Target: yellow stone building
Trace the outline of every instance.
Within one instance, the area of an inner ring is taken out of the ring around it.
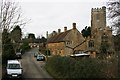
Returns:
[[[52,55],[60,55],[65,56],[73,54],[73,47],[74,49],[74,50],[85,51],[89,53],[90,51],[93,55],[94,58],[97,51],[97,53],[100,53],[100,50],[103,44],[109,44],[107,45],[108,49],[107,47],[107,52],[113,52],[114,50],[112,36],[112,30],[111,28],[106,26],[106,7],[103,6],[102,8],[92,8],[91,11],[91,37],[85,38],[83,38],[82,34],[77,30],[76,23],[73,23],[73,28],[69,30],[67,30],[67,27],[64,27],[64,32],[61,32],[61,31],[59,28],[58,31],[59,32],[53,31],[53,33],[48,36],[47,47],[50,51]]]
[[[47,44],[48,42],[47,46],[50,51],[52,55],[58,55],[65,56],[73,54],[73,47],[75,51],[76,50],[85,50],[85,46],[84,43],[81,45],[77,47],[75,47],[84,41],[84,38],[83,38],[81,33],[77,30],[76,25],[76,23],[73,23],[73,28],[69,30],[67,30],[67,27],[64,27],[64,32],[61,32],[60,28],[59,30],[58,28],[58,32],[53,31],[53,33],[52,34],[48,36],[48,39]]]

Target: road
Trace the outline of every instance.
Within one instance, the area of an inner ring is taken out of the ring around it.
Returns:
[[[30,80],[29,79],[37,80],[35,79],[39,80],[43,80],[46,79],[44,80],[48,79],[52,79],[52,78],[46,71],[43,66],[45,65],[45,62],[41,61],[37,61],[35,57],[34,56],[34,52],[37,52],[39,50],[37,48],[30,50],[30,51],[25,53],[25,54],[22,55],[22,59],[20,59],[23,69],[23,76],[25,80],[28,80],[26,79]]]

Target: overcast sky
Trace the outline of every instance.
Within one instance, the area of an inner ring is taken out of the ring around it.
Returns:
[[[21,6],[22,12],[25,18],[30,19],[32,20],[24,27],[23,32],[28,33],[35,33],[36,37],[38,36],[42,36],[42,35],[46,37],[46,31],[48,31],[50,33],[55,30],[56,31],[58,31],[58,29],[62,29],[60,30],[63,31],[65,26],[67,26],[67,29],[71,29],[72,28],[72,24],[74,21],[77,25],[77,29],[81,32],[82,29],[86,26],[90,26],[91,24],[91,8],[97,8],[97,7],[101,8],[102,6],[106,6],[106,2],[109,0],[19,0]]]

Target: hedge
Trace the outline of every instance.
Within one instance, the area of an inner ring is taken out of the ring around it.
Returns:
[[[105,73],[105,67],[106,67],[105,63],[104,63],[98,59],[85,58],[77,59],[76,59],[69,57],[54,56],[54,57],[49,58],[47,62],[46,61],[46,65],[45,67],[48,72],[55,78],[59,79],[60,77],[60,80],[62,79],[66,79],[70,78],[74,79],[75,77],[75,79],[79,78],[77,79],[82,78],[106,78]]]

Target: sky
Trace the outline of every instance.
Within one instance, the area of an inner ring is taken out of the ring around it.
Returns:
[[[106,6],[106,2],[109,0],[18,0],[21,7],[22,13],[25,18],[30,20],[23,29],[24,34],[33,33],[34,33],[36,37],[41,36],[39,37],[44,36],[46,37],[46,32],[50,33],[54,31],[58,31],[60,28],[62,33],[64,30],[64,28],[66,25],[68,30],[72,28],[72,23],[76,22],[77,28],[81,33],[82,28],[83,30],[85,26],[90,26],[91,24],[91,8],[101,8],[102,6]]]

